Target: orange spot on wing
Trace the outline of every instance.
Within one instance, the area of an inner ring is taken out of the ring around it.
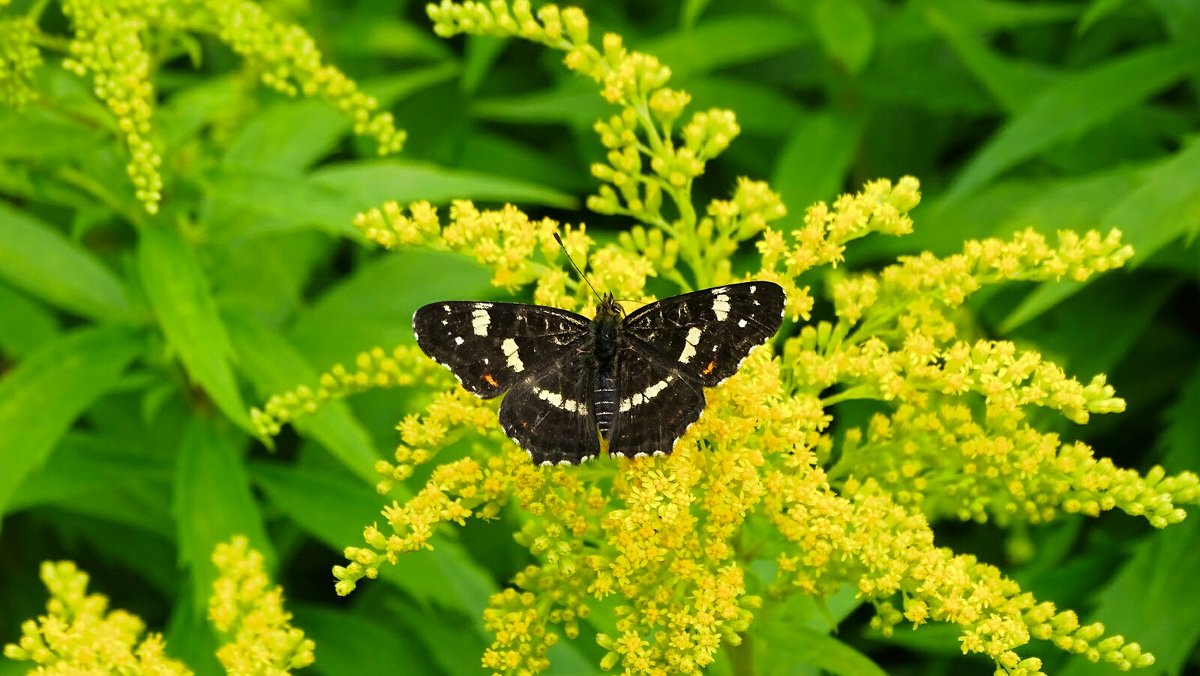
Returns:
[[[495,387],[498,385],[497,381],[490,374],[486,373],[482,375],[483,380],[487,382],[490,386]]]
[[[703,375],[707,375],[711,373],[715,368],[716,363],[714,359],[707,364],[707,365],[702,372]]]

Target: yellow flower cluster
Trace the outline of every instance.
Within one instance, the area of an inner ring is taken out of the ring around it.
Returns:
[[[788,298],[786,310],[790,316],[808,319],[814,304],[809,288],[797,286],[796,279],[808,270],[821,265],[837,266],[843,259],[846,243],[874,232],[901,236],[912,231],[912,222],[907,213],[917,206],[920,200],[919,184],[914,177],[904,177],[895,184],[885,179],[870,182],[858,193],[841,195],[831,207],[820,201],[806,210],[803,225],[789,232],[792,245],[784,233],[766,227],[757,245],[763,261],[758,278],[774,281],[784,287]]]
[[[266,85],[287,95],[321,96],[335,105],[354,122],[354,133],[375,138],[381,155],[399,151],[405,140],[405,132],[396,129],[391,113],[379,110],[379,104],[337,68],[324,64],[313,39],[301,27],[273,19],[260,5],[249,0],[186,0],[178,3],[165,0],[63,0],[63,10],[75,31],[64,67],[81,77],[91,73],[95,93],[113,113],[131,155],[127,169],[138,199],[149,213],[157,213],[164,185],[159,170],[162,160],[155,143],[152,119],[156,96],[149,76],[154,65],[143,43],[158,31],[191,31],[214,34],[243,57]],[[21,75],[35,63],[28,47],[12,53],[3,45],[18,44],[6,38],[0,42],[0,91],[24,91],[5,81]]]
[[[445,373],[436,365],[428,361],[416,346],[397,346],[389,353],[378,347],[356,356],[353,372],[340,364],[320,376],[319,384],[315,389],[306,385],[301,385],[292,391],[271,396],[261,408],[251,409],[251,421],[257,434],[264,439],[277,435],[283,425],[302,415],[315,412],[322,404],[370,389],[409,386],[419,383],[429,384],[444,382],[440,380],[429,380]]]
[[[95,94],[117,118],[117,126],[124,137],[130,156],[126,169],[135,189],[136,197],[152,215],[158,211],[163,183],[159,170],[162,159],[151,138],[154,89],[150,79],[150,58],[142,43],[142,35],[150,25],[163,19],[163,0],[132,0],[120,4],[91,0],[63,0],[63,11],[72,22],[74,35],[69,47],[70,58],[64,61],[64,68],[81,77],[91,73]]]
[[[27,17],[0,18],[0,103],[19,110],[38,97],[31,84],[32,73],[42,65],[41,53],[32,42],[36,29],[33,20]]]
[[[336,67],[325,64],[313,38],[302,27],[277,21],[258,4],[247,0],[190,0],[196,4],[193,29],[213,32],[258,71],[264,84],[289,96],[300,94],[310,97],[319,96],[331,102],[354,122],[354,134],[375,138],[378,144],[378,152],[382,155],[398,152],[406,140],[406,133],[396,129],[391,112],[379,111],[378,101],[360,90],[357,85]]]
[[[1188,471],[1168,478],[1161,467],[1154,467],[1144,477],[1133,470],[1117,468],[1108,458],[1096,459],[1091,448],[1082,442],[1062,443],[1057,434],[1041,432],[1024,423],[1012,427],[979,425],[966,404],[947,402],[934,406],[899,405],[892,415],[876,414],[865,431],[859,428],[848,429],[838,462],[829,473],[845,494],[859,491],[859,477],[871,477],[899,503],[916,507],[931,518],[985,521],[992,518],[1004,526],[1018,520],[1034,523],[1055,519],[1060,511],[1094,516],[1115,508],[1146,519],[1157,529],[1182,521],[1186,515],[1178,504],[1195,504],[1200,497],[1200,478]]]
[[[596,123],[595,130],[606,150],[606,162],[592,165],[592,174],[604,183],[588,201],[588,207],[597,213],[625,215],[663,232],[670,238],[671,257],[681,256],[694,278],[691,284],[672,265],[660,267],[685,289],[730,281],[728,259],[738,246],[787,213],[783,204],[765,183],[742,180],[732,200],[715,200],[707,207],[707,217],[698,214],[691,195],[694,180],[704,173],[707,162],[724,152],[741,131],[733,111],[719,109],[697,112],[679,128],[675,128],[690,100],[688,93],[666,87],[672,72],[654,56],[626,49],[620,35],[605,34],[600,49],[589,43],[588,20],[580,9],[543,5],[534,13],[528,0],[480,2],[453,3],[447,0],[426,7],[438,35],[450,36],[462,33],[518,37],[566,52],[565,66],[596,81],[605,100],[621,108],[620,112]],[[664,196],[672,202],[671,217],[663,213]]]
[[[262,554],[250,548],[247,538],[238,535],[228,543],[218,544],[211,558],[219,572],[208,607],[208,616],[214,627],[225,639],[216,656],[228,673],[282,675],[313,664],[315,643],[305,637],[304,632],[290,624],[291,614],[284,610],[282,588],[273,586],[265,572]]]
[[[510,290],[536,282],[533,297],[537,303],[579,310],[592,304],[591,289],[570,276],[567,264],[558,256],[560,249],[553,236],[561,227],[552,219],[533,220],[516,207],[508,205],[496,210],[480,210],[470,201],[456,201],[450,206],[448,223],[442,223],[436,208],[426,202],[413,203],[406,211],[393,201],[357,215],[353,224],[370,240],[389,249],[405,246],[420,246],[465,254],[495,271],[491,283]],[[647,277],[654,274],[654,264],[645,256],[637,255],[619,247],[606,247],[588,256],[591,241],[583,226],[572,228],[564,227],[561,235],[567,252],[581,269],[591,268],[589,276],[600,290],[612,293],[619,298],[638,298]]]
[[[4,647],[4,655],[11,660],[31,661],[38,665],[34,672],[43,674],[130,673],[163,675],[192,673],[182,664],[166,656],[161,635],[152,633],[143,637],[145,626],[140,618],[121,610],[108,611],[108,600],[100,594],[87,594],[88,576],[70,562],[44,562],[39,573],[51,596],[46,607],[47,612],[36,620],[29,620],[22,624],[22,636],[17,644],[9,644]]]

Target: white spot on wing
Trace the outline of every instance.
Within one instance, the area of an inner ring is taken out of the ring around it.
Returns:
[[[507,364],[514,372],[521,372],[525,369],[523,363],[518,353],[518,347],[516,341],[511,338],[506,338],[501,345],[502,350],[506,356]]]
[[[729,297],[723,293],[720,293],[714,300],[712,308],[718,321],[723,321],[727,318],[730,308]]]
[[[490,323],[490,316],[486,309],[477,309],[472,312],[472,326],[474,334],[478,336],[487,336]]]
[[[642,405],[662,392],[673,379],[674,381],[674,376],[668,376],[668,377],[652,385],[645,390],[621,401],[619,407],[619,412],[625,412],[636,406]]]
[[[738,320],[738,324],[739,328],[745,328],[748,322],[744,319]]]
[[[464,339],[460,336],[456,336],[454,339],[456,345],[460,345],[460,346],[464,343]]]
[[[691,327],[685,338],[686,343],[678,359],[679,363],[688,363],[696,353],[695,347],[698,343],[702,334],[701,328],[695,327]]]

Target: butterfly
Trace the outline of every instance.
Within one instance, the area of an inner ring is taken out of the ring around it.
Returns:
[[[419,347],[431,358],[450,369],[465,389],[486,400],[507,393],[498,410],[503,430],[540,465],[576,464],[599,456],[601,436],[607,441],[609,455],[632,457],[669,453],[688,427],[699,418],[705,407],[704,389],[718,385],[736,372],[751,350],[769,340],[781,327],[785,300],[783,288],[773,282],[751,281],[691,292],[653,302],[625,315],[610,293],[601,297],[594,319],[553,307],[526,304],[450,301],[429,304],[415,311],[412,328]]]

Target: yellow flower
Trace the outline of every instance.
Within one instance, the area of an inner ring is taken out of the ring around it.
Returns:
[[[218,544],[211,558],[219,572],[208,607],[208,618],[224,640],[216,655],[229,674],[284,674],[311,665],[314,660],[314,642],[305,637],[303,631],[290,625],[291,615],[283,609],[282,587],[272,586],[265,572],[262,554],[249,547],[248,540],[243,536],[236,536],[230,542]]]
[[[191,674],[183,664],[167,657],[161,635],[154,633],[143,636],[146,627],[140,618],[121,610],[108,611],[108,599],[98,594],[87,594],[88,576],[70,562],[44,562],[41,567],[41,579],[51,594],[46,614],[22,624],[22,636],[18,643],[5,645],[4,654],[8,659],[35,662],[37,673],[58,674],[103,673]]]

